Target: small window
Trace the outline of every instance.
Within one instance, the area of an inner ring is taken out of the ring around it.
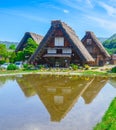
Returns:
[[[63,48],[63,53],[66,54],[66,53],[71,54],[72,52],[73,51],[69,48],[65,48],[64,50]]]
[[[62,37],[55,37],[55,46],[64,46],[64,38]]]
[[[63,104],[64,100],[64,97],[62,96],[54,96],[54,103],[57,104]]]
[[[92,39],[87,39],[87,45],[91,45],[92,43]]]
[[[56,49],[51,49],[51,48],[47,50],[47,53],[50,54],[55,54],[56,53]]]

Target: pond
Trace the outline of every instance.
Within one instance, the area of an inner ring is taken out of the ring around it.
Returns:
[[[116,95],[116,78],[111,78],[111,79],[100,77],[93,77],[71,76],[62,76],[44,75],[40,75],[34,74],[36,75],[23,75],[9,76],[0,77],[0,130],[92,130],[96,123],[100,121],[104,113],[107,109],[112,100]]]

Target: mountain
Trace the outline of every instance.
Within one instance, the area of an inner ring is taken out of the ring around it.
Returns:
[[[114,34],[109,38],[107,39],[110,40],[115,40],[116,38],[116,33]]]
[[[98,38],[101,43],[102,43],[108,39],[109,38],[99,37]]]
[[[104,40],[103,45],[107,50],[110,54],[116,54],[116,33],[114,34],[109,38],[105,41]]]
[[[19,42],[14,42],[4,41],[0,41],[0,44],[5,44],[8,49],[11,44],[15,44],[17,47],[18,43]]]

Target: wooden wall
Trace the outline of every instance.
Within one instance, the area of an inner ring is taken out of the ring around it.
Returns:
[[[93,40],[93,39],[90,38],[92,37],[89,37],[83,41],[83,43],[85,47],[94,59],[95,61],[94,65],[101,66],[105,64],[106,60],[104,55],[100,50],[96,44]],[[89,46],[87,43],[87,39],[91,39],[91,43]]]

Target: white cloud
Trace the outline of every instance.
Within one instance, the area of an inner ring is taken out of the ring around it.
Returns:
[[[102,2],[99,2],[100,6],[104,8],[107,12],[109,16],[115,16],[116,14],[116,8],[113,7],[113,6],[106,4]]]
[[[93,4],[92,4],[91,0],[86,0],[87,5],[92,8],[93,8]]]
[[[92,4],[91,0],[87,0],[83,2],[83,0],[72,0],[74,1],[68,0],[64,0],[60,3],[62,3],[66,6],[68,6],[72,8],[83,12],[87,12],[89,10],[87,9],[92,9],[93,8],[93,4]]]
[[[65,13],[69,13],[69,10],[64,9],[63,12]]]
[[[93,22],[91,21],[98,23],[96,25],[100,26],[105,29],[110,31],[115,32],[116,28],[116,24],[115,20],[113,21],[112,21],[105,19],[91,16],[87,16],[89,20],[90,18],[91,22]]]

